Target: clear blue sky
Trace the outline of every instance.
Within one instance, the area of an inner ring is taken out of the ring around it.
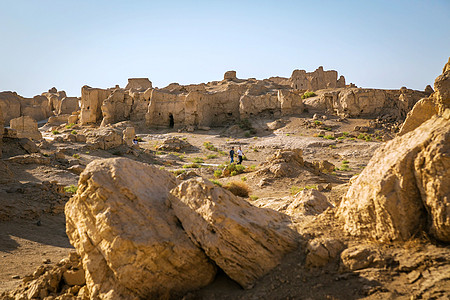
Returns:
[[[106,88],[116,85],[125,86],[129,77],[148,77],[155,86],[162,87],[172,82],[184,84],[221,80],[225,71],[236,70],[239,78],[255,77],[259,79],[275,76],[289,77],[294,69],[315,70],[320,64],[326,69],[334,69],[359,86],[379,88],[399,88],[403,86],[423,90],[427,84],[432,84],[450,55],[450,0],[420,1],[415,0],[303,1],[185,1],[51,0],[0,0],[0,91],[13,90],[27,97],[44,92],[53,86],[67,91],[68,95],[79,96],[82,85]]]

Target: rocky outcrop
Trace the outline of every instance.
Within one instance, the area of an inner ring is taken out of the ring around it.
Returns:
[[[442,115],[446,109],[450,108],[450,57],[449,62],[444,67],[442,75],[437,77],[434,84],[435,92],[428,97],[420,100],[408,114],[406,119],[400,130],[399,135],[405,134],[413,130],[418,127],[427,120],[429,120],[433,115],[437,114]]]
[[[120,146],[123,142],[122,130],[108,127],[100,128],[96,130],[89,131],[86,135],[86,139],[87,143],[91,145],[92,148],[105,150],[113,148]]]
[[[169,191],[176,186],[176,179],[169,173],[152,166],[122,158],[97,160],[89,164],[85,171],[81,174],[77,194],[66,204],[67,233],[71,242],[81,256],[87,285],[91,299],[132,299],[139,298],[146,299],[167,298],[177,296],[186,292],[206,285],[214,279],[216,270],[205,255],[187,236],[178,222],[173,212],[166,204]]]
[[[266,163],[262,164],[258,169],[257,174],[261,176],[271,175],[275,177],[291,177],[297,175],[304,166],[304,161],[302,155],[303,153],[301,149],[295,149],[291,150],[278,150],[272,157],[268,158]]]
[[[39,140],[42,139],[42,135],[38,129],[38,126],[36,120],[28,116],[24,116],[10,120],[10,127],[15,130],[16,130],[18,139],[19,138],[27,138],[35,140]]]
[[[346,222],[344,227],[350,234],[370,237],[381,241],[398,240],[406,240],[422,229],[427,231],[436,238],[445,242],[450,242],[450,213],[448,209],[450,202],[450,158],[448,154],[450,150],[450,109],[441,117],[436,115],[414,130],[389,142],[377,151],[367,166],[351,186],[339,206],[338,215]]]
[[[42,265],[33,273],[24,277],[22,283],[17,287],[14,290],[0,294],[0,298],[5,300],[24,299],[43,299],[47,297],[52,298],[58,295],[58,299],[75,299],[86,300],[90,299],[85,284],[84,272],[81,263],[80,258],[76,253],[72,252],[69,257],[62,260],[55,265]]]
[[[163,140],[162,144],[157,147],[157,150],[168,151],[178,151],[185,150],[192,147],[192,145],[188,142],[181,139],[177,137],[170,137]]]
[[[201,178],[195,178],[182,183],[171,192],[170,202],[173,209],[184,229],[192,240],[205,251],[206,255],[211,259],[231,278],[245,288],[251,287],[256,279],[265,274],[279,263],[284,255],[296,247],[296,236],[292,230],[287,227],[289,220],[286,216],[272,210],[254,207],[241,198],[222,188],[215,185],[209,181]]]
[[[285,212],[290,215],[298,214],[309,215],[315,215],[319,214],[323,212],[328,208],[334,206],[328,202],[327,197],[316,189],[304,189],[296,195],[291,204],[290,203]]]

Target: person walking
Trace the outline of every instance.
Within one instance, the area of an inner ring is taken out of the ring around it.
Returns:
[[[230,155],[230,160],[231,158],[230,162],[231,163],[229,164],[234,163],[234,153],[235,155],[234,147],[232,147],[229,153]]]
[[[237,152],[238,158],[238,163],[236,164],[242,164],[243,159],[243,155],[244,155],[242,150],[240,145]]]

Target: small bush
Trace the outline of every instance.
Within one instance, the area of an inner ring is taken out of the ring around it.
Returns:
[[[215,170],[214,173],[214,177],[216,178],[220,178],[222,175],[222,170]]]
[[[203,163],[204,162],[203,158],[197,157],[195,157],[192,161],[195,163]]]
[[[250,199],[253,201],[255,201],[259,199],[259,197],[254,195],[250,195]]]
[[[176,176],[177,176],[186,172],[187,171],[183,169],[179,169],[177,170],[173,170],[172,173]]]
[[[74,125],[75,127],[75,123],[71,123],[69,124],[68,124],[64,127],[67,129],[69,129],[73,127]]]
[[[349,134],[349,132],[344,132],[342,133],[344,137],[348,136]]]
[[[162,155],[166,153],[160,151],[156,151],[155,154],[158,155]]]
[[[318,185],[307,185],[307,187],[306,185],[304,189],[316,189],[317,190],[318,189]]]
[[[358,135],[357,138],[360,139],[365,139],[365,135],[362,133]]]
[[[165,170],[165,166],[162,166],[158,168],[161,170]]]
[[[238,165],[233,163],[225,166],[223,166],[223,173],[222,175],[226,177],[230,176],[234,176],[242,173],[245,171],[245,167],[242,165]]]
[[[245,176],[241,177],[241,180],[245,182],[246,180],[247,182],[247,178],[248,177]]]
[[[286,136],[290,136],[289,132],[288,134],[287,132]]]
[[[229,154],[224,151],[219,150],[218,152],[219,154],[225,156],[229,156],[227,155]]]
[[[331,140],[334,140],[336,138],[333,136],[329,135],[325,135],[323,138]]]
[[[76,135],[77,133],[77,131],[73,130],[72,129],[71,134]]]
[[[332,131],[332,128],[328,127],[324,127],[323,129],[327,131]]]
[[[215,180],[210,180],[212,183],[221,187],[222,187],[222,185],[219,181]]]
[[[336,145],[329,145],[329,148],[332,149],[336,149]]]
[[[345,136],[341,136],[341,137],[336,138],[339,140],[344,140],[345,138]]]
[[[293,195],[294,195],[301,191],[303,189],[297,186],[292,186],[290,190],[290,194]]]
[[[240,121],[239,126],[241,129],[247,131],[246,134],[246,136],[248,131],[249,135],[254,134],[256,134],[256,131],[252,126],[249,120],[250,119],[245,118]]]
[[[322,122],[317,120],[315,120],[314,123],[317,127],[318,126],[322,125]]]
[[[306,92],[300,97],[303,99],[307,99],[307,98],[316,96],[317,95],[313,92]]]
[[[212,142],[206,141],[208,142],[204,142],[204,144],[203,144],[205,148],[211,151],[218,152],[218,148],[216,147],[212,144],[210,143]]]
[[[256,165],[251,165],[247,168],[251,171],[254,171],[256,169]]]
[[[342,160],[342,164],[349,164],[349,161],[348,160],[344,160],[343,162]]]
[[[76,154],[71,155],[75,158],[78,159],[80,158],[80,155],[75,153]]]
[[[211,155],[207,155],[207,159],[214,159],[218,157],[216,154],[209,154]]]
[[[183,165],[183,168],[201,168],[199,167],[201,166],[196,163],[190,163],[192,164],[187,164]]]
[[[76,193],[78,187],[74,185],[72,185],[64,187],[64,191],[68,193],[72,193],[72,194]]]
[[[57,130],[53,130],[52,133],[52,134],[56,135],[61,133]]]
[[[241,181],[232,181],[228,183],[224,186],[224,187],[234,194],[234,195],[242,197],[248,197],[249,195],[250,190],[247,184]]]

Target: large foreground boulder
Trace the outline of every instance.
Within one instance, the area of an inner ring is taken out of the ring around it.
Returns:
[[[288,226],[289,220],[286,216],[273,210],[254,207],[243,199],[220,187],[202,178],[195,178],[181,183],[178,187],[171,191],[170,201],[176,215],[180,220],[184,229],[192,240],[204,250],[207,256],[211,258],[229,276],[245,288],[250,288],[256,279],[263,275],[280,263],[282,256],[296,247],[296,235]]]
[[[206,285],[214,279],[216,268],[201,250],[186,235],[166,201],[170,190],[176,186],[176,179],[169,173],[152,166],[123,158],[97,160],[89,164],[80,177],[77,194],[66,204],[67,235],[81,257],[91,299],[154,299],[176,297],[186,292]]]
[[[439,240],[450,243],[450,108],[440,116],[436,115],[414,130],[389,142],[385,146],[378,150],[365,169],[351,186],[340,205],[338,213],[345,222],[345,228],[350,234],[370,237],[381,241],[398,240],[406,240],[421,230],[425,230]]]

